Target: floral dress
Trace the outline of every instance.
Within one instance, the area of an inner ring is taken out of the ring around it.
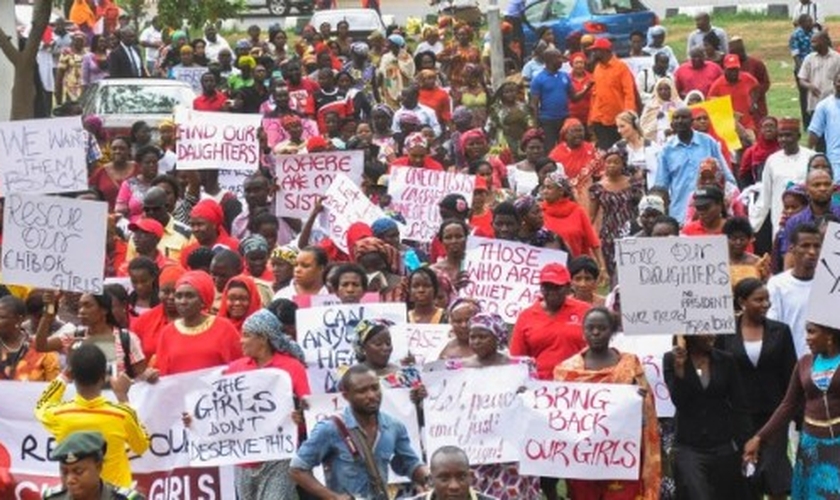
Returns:
[[[65,101],[77,101],[81,96],[83,89],[82,66],[85,55],[84,53],[78,53],[68,50],[61,54],[58,64],[58,69],[64,71],[63,80],[63,90]]]
[[[493,145],[493,152],[499,154],[507,148],[514,158],[521,158],[520,141],[526,130],[534,126],[532,113],[529,106],[519,101],[510,107],[498,102],[492,104],[485,129]]]
[[[632,180],[629,187],[619,191],[609,191],[600,183],[594,183],[589,188],[590,200],[600,206],[601,222],[599,234],[603,256],[609,276],[615,276],[615,255],[614,240],[619,238],[624,227],[638,216],[637,205],[643,194],[641,180]]]

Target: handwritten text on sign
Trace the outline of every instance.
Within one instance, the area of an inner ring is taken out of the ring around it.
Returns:
[[[420,365],[437,360],[446,345],[450,340],[451,326],[447,324],[407,324],[395,325],[390,328],[393,348],[391,358],[398,360],[403,359],[411,354],[415,359],[416,364]]]
[[[348,228],[355,222],[362,222],[370,224],[381,218],[386,217],[381,208],[375,205],[366,197],[357,184],[344,174],[337,174],[327,192],[323,204],[326,210],[325,216],[328,235],[342,251],[347,252],[346,243],[346,236]]]
[[[520,447],[520,473],[524,475],[578,479],[615,480],[638,480],[641,457],[642,398],[638,393],[638,387],[629,385],[531,381],[522,397],[525,409],[525,422],[520,421],[520,428],[528,428],[527,436],[522,437]]]
[[[294,408],[291,379],[285,371],[277,369],[264,369],[228,375],[208,375],[205,379],[207,387],[189,393],[186,397],[186,405],[192,416],[190,451],[190,464],[195,465],[224,465],[248,462],[258,462],[291,458],[297,447],[297,427],[290,418]]]
[[[660,335],[629,335],[619,334],[611,338],[611,345],[622,352],[634,353],[640,360],[644,369],[646,378],[654,397],[657,416],[661,418],[672,418],[675,414],[675,407],[671,399],[669,390],[665,381],[662,363],[664,354],[672,350],[672,337]]]
[[[260,153],[258,134],[260,123],[260,115],[194,111],[179,107],[175,112],[177,131],[176,151],[178,168],[182,170],[209,169],[255,170],[259,167]]]
[[[41,194],[80,191],[87,189],[88,177],[86,162],[87,135],[82,126],[81,117],[73,117],[5,122],[0,122],[0,170],[2,177],[0,184],[0,193],[7,194]]]
[[[548,263],[567,263],[567,254],[563,251],[539,248],[522,243],[505,241],[471,236],[467,239],[465,266],[470,282],[462,291],[462,296],[481,300],[483,310],[498,314],[508,323],[514,323],[522,309],[531,305],[539,294],[539,272]]]
[[[435,450],[444,445],[457,445],[466,451],[471,465],[512,462],[519,460],[518,436],[523,428],[516,421],[521,410],[517,391],[528,380],[528,369],[526,364],[513,364],[505,366],[425,372],[423,376],[428,395],[423,402],[426,421],[425,429],[427,449]]]
[[[208,72],[207,68],[202,66],[190,67],[177,66],[172,68],[172,79],[186,83],[191,87],[194,92],[198,93],[202,93],[201,77]]]
[[[622,295],[621,306],[625,334],[726,334],[735,332],[732,292],[730,282],[727,242],[724,236],[692,236],[664,238],[631,238],[616,241],[616,258]]]
[[[837,313],[836,309],[840,295],[840,223],[831,222],[826,229],[818,264],[811,288],[809,300],[808,315],[808,320],[815,323],[835,328],[840,328],[840,317]]]
[[[449,194],[457,193],[465,197],[468,205],[471,205],[475,182],[475,177],[464,174],[436,171],[421,168],[405,167],[396,167],[392,169],[389,181],[388,192],[391,196],[393,209],[403,215],[406,220],[406,229],[401,239],[424,242],[432,241],[437,233],[441,222],[438,204],[442,198]]]
[[[405,425],[414,451],[419,454],[421,449],[420,433],[417,412],[417,407],[410,399],[410,389],[404,388],[387,388],[382,386],[382,398],[381,411],[394,418]],[[311,436],[314,428],[317,423],[334,415],[341,416],[348,404],[342,395],[338,393],[312,395],[305,398],[309,408],[304,412],[307,434]],[[410,482],[410,478],[400,477],[391,471],[388,478],[388,482],[393,484]]]
[[[364,155],[363,151],[339,151],[293,155],[277,155],[275,161],[275,168],[279,195],[276,203],[277,215],[283,217],[304,218],[308,217],[318,198],[331,186],[337,174],[344,174],[357,185],[361,183],[364,165]]]
[[[376,303],[374,304],[355,304],[337,305],[299,309],[296,316],[299,342],[304,352],[307,364],[323,368],[333,368],[355,364],[356,360],[353,348],[353,342],[356,337],[354,329],[361,319],[386,319],[396,323],[404,323],[406,319],[406,305],[402,303]]]
[[[103,202],[88,201],[37,195],[11,194],[5,198],[2,257],[3,280],[9,283],[76,292],[102,293],[107,219],[107,204]]]

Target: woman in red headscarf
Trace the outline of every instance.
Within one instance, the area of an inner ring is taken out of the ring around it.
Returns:
[[[404,298],[404,291],[402,287],[402,278],[394,272],[398,259],[398,255],[396,249],[382,240],[373,236],[369,236],[356,241],[352,248],[352,258],[364,269],[368,276],[368,290],[378,292],[382,302],[402,302]]]
[[[417,168],[424,168],[429,170],[440,171],[444,170],[443,166],[437,161],[430,156],[428,140],[421,132],[415,132],[410,134],[405,138],[403,151],[407,154],[398,158],[391,163],[389,167],[389,173],[392,166],[409,166]]]
[[[601,165],[597,157],[597,152],[594,144],[585,140],[585,128],[582,122],[575,118],[567,118],[560,132],[559,142],[549,154],[549,158],[563,165],[563,170],[573,190],[574,197],[584,210],[588,213],[589,207],[589,189],[593,182],[593,177],[600,176]]]
[[[245,319],[262,307],[261,297],[259,291],[253,278],[245,275],[240,275],[231,279],[227,284],[223,292],[218,315],[227,319],[233,324],[240,333]]]
[[[778,120],[774,117],[767,116],[759,123],[759,130],[756,136],[756,143],[745,150],[740,161],[739,178],[741,188],[754,184],[760,180],[764,165],[768,157],[781,149],[778,139]]]
[[[458,166],[462,173],[468,173],[471,167],[481,161],[485,161],[491,165],[493,172],[492,186],[488,186],[494,190],[507,186],[507,174],[505,165],[501,162],[497,156],[489,154],[490,149],[487,137],[481,129],[475,128],[461,134],[460,139],[461,148],[464,155],[464,164]]]
[[[190,213],[190,224],[192,231],[191,242],[181,251],[180,258],[182,267],[188,268],[187,261],[192,251],[201,246],[212,248],[220,245],[237,253],[239,246],[239,241],[228,234],[224,227],[224,214],[222,208],[215,200],[205,199],[197,203]]]
[[[181,266],[167,266],[161,272],[158,279],[159,285],[158,290],[159,304],[148,310],[132,321],[132,329],[140,339],[143,352],[149,362],[149,366],[154,366],[155,361],[153,357],[157,349],[160,334],[163,328],[179,317],[175,304],[175,287],[178,280],[187,272]]]
[[[697,189],[713,186],[721,190],[724,194],[724,204],[727,214],[732,217],[748,217],[747,209],[740,198],[740,190],[732,184],[726,182],[722,169],[717,160],[711,157],[705,159],[700,162],[697,180]],[[697,215],[692,202],[689,206],[686,212],[686,219],[683,223],[687,224],[695,220]]]
[[[723,156],[727,163],[726,169],[732,165],[732,155],[725,141],[718,135],[710,118],[707,110],[701,107],[696,107],[692,109],[692,128],[696,131],[702,132],[707,134],[717,141],[720,145]]]
[[[591,101],[592,92],[584,92],[587,86],[592,80],[592,74],[586,70],[587,57],[582,52],[578,52],[571,55],[570,60],[572,71],[570,75],[573,89],[575,94],[584,95],[581,99],[574,101],[570,100],[568,105],[569,109],[569,116],[578,120],[582,123],[587,123]]]
[[[228,364],[242,356],[241,337],[235,326],[228,320],[220,316],[214,316],[206,313],[213,304],[215,292],[213,280],[210,275],[202,271],[191,271],[186,273],[177,281],[175,289],[175,304],[179,317],[161,331],[155,355],[158,373],[162,376],[198,370]]]

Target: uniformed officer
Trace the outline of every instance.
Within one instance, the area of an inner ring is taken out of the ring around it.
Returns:
[[[100,432],[76,432],[67,436],[65,440],[52,451],[52,460],[60,462],[60,468],[62,483],[59,487],[51,488],[44,492],[43,498],[53,500],[142,500],[146,498],[133,490],[114,486],[105,482],[100,478],[106,446],[104,438]]]

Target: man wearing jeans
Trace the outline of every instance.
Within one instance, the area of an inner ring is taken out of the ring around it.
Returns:
[[[545,147],[548,152],[556,145],[562,125],[569,114],[569,101],[578,101],[593,87],[591,82],[582,90],[576,94],[573,89],[571,80],[568,74],[559,70],[562,64],[560,51],[554,48],[549,48],[543,54],[545,69],[534,77],[530,85],[530,103],[534,113],[535,120],[545,133],[546,141]]]

